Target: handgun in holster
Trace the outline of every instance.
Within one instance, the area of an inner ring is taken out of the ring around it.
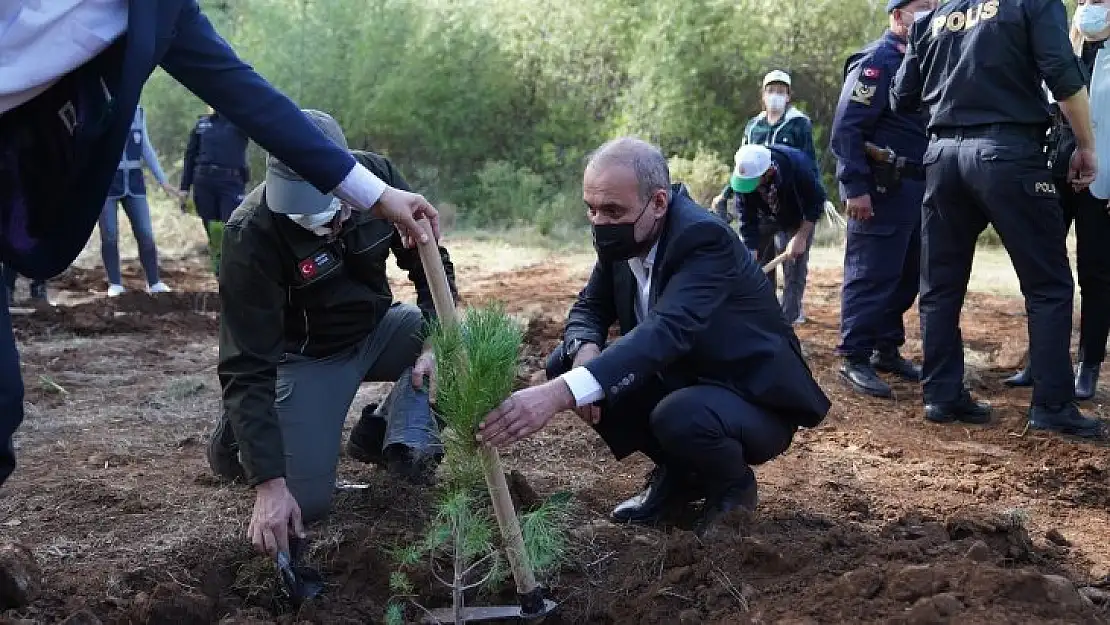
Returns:
[[[876,191],[881,194],[888,195],[897,192],[901,185],[901,176],[905,163],[905,157],[898,157],[891,148],[881,148],[871,143],[866,143],[865,147]]]

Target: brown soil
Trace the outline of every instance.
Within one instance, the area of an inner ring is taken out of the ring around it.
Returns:
[[[1019,361],[1025,333],[1020,301],[972,294],[963,318],[973,386],[996,407],[996,422],[981,428],[931,426],[922,419],[918,387],[896,383],[896,399],[887,402],[854,396],[838,382],[832,350],[837,340],[838,274],[812,271],[804,325],[797,330],[817,376],[835,403],[821,428],[800,432],[787,454],[760,469],[761,505],[757,515],[732,518],[703,542],[681,527],[648,529],[613,525],[605,520],[609,508],[639,489],[648,464],[640,458],[618,464],[592,433],[569,414],[503,455],[515,496],[524,507],[559,490],[574,493],[568,562],[546,584],[562,608],[550,623],[1108,623],[1108,607],[1086,600],[1075,588],[1110,585],[1110,464],[1105,447],[1022,431],[1028,391],[1004,389],[999,380]],[[243,486],[217,484],[202,458],[209,428],[219,412],[219,385],[214,373],[218,301],[201,262],[168,263],[167,279],[179,292],[154,298],[135,292],[113,300],[89,295],[103,289],[100,274],[72,269],[50,287],[78,304],[15,316],[27,387],[27,420],[18,438],[20,466],[0,501],[0,538],[28,546],[42,572],[29,606],[6,611],[0,622],[143,623],[378,623],[390,599],[391,547],[413,542],[430,510],[430,493],[343,457],[340,479],[370,486],[337,494],[334,518],[310,529],[308,560],[329,582],[325,594],[296,611],[280,596],[272,564],[253,554],[243,538],[253,498]],[[528,384],[559,336],[562,317],[587,276],[555,261],[496,275],[460,267],[465,301],[501,300],[528,324],[520,384]],[[422,606],[445,606],[449,593],[428,574],[413,574]],[[22,551],[0,552],[0,560],[39,577]],[[369,385],[354,402],[351,423],[363,404],[384,392],[384,385]],[[511,602],[511,584],[501,595],[472,597],[473,604]],[[910,336],[918,337],[916,315],[907,315]],[[411,299],[411,287],[397,283],[398,298]],[[1105,394],[1087,408],[1102,415]],[[919,358],[919,342],[911,339],[906,352]],[[12,592],[0,577],[0,601]]]

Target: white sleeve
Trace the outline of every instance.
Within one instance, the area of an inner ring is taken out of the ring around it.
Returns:
[[[594,376],[584,367],[578,366],[558,378],[563,380],[567,385],[575,399],[577,407],[594,403],[604,397],[604,392]]]
[[[332,194],[359,210],[370,210],[377,202],[388,186],[385,182],[381,180],[360,163],[356,162],[356,164]]]

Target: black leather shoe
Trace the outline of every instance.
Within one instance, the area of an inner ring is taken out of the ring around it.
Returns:
[[[737,484],[726,487],[720,495],[707,498],[701,514],[694,526],[694,532],[699,537],[703,537],[722,516],[739,509],[754,512],[758,504],[758,487],[753,474],[753,479],[741,484]]]
[[[1035,405],[1030,407],[1028,414],[1030,428],[1040,430],[1052,431],[1063,434],[1088,438],[1104,438],[1106,434],[1103,423],[1099,420],[1087,417],[1082,414],[1073,402],[1060,405]]]
[[[1010,387],[1031,387],[1033,384],[1033,380],[1030,368],[1027,366],[1010,377],[1003,380],[1003,384]]]
[[[388,424],[385,418],[375,414],[378,404],[370,403],[364,407],[359,420],[353,428],[349,436],[347,446],[347,455],[358,461],[383,467],[388,464],[382,450]]]
[[[611,514],[611,520],[618,523],[628,523],[649,525],[657,523],[668,513],[702,496],[687,477],[663,465],[658,465],[649,474],[645,488],[642,492],[616,506]]]
[[[227,418],[221,418],[211,436],[206,452],[208,462],[215,476],[223,480],[233,482],[239,480],[245,480],[245,472],[240,462],[238,445],[229,422]]]
[[[1076,399],[1085,400],[1093,398],[1097,390],[1099,376],[1101,363],[1096,363],[1088,365],[1081,362],[1078,367],[1074,385],[1074,391]]]
[[[851,385],[853,389],[860,393],[875,397],[886,398],[891,397],[892,393],[890,386],[879,377],[870,363],[864,361],[844,359],[839,371],[841,377]]]
[[[889,373],[897,375],[905,380],[913,382],[920,382],[922,375],[921,368],[899,354],[899,350],[892,350],[876,351],[872,356],[870,362],[872,367],[877,371]]]
[[[990,421],[991,409],[989,404],[975,401],[966,388],[956,402],[925,404],[925,418],[931,422],[943,424],[957,422],[972,424],[984,424]]]

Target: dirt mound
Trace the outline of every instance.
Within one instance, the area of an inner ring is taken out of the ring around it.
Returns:
[[[218,328],[219,298],[215,292],[178,292],[164,293],[153,296],[143,292],[132,291],[113,298],[99,298],[92,301],[71,306],[53,306],[40,308],[28,313],[13,315],[13,327],[19,333],[29,335],[42,335],[69,333],[81,336],[109,334],[146,333],[210,334]]]

